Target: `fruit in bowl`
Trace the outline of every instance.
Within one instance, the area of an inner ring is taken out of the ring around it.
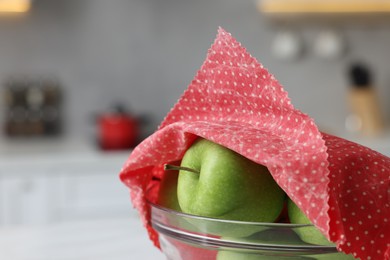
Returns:
[[[166,164],[167,171],[160,185],[158,204],[172,210],[163,218],[171,220],[167,225],[178,229],[182,233],[176,242],[172,242],[172,238],[164,239],[171,242],[171,247],[182,248],[183,233],[188,232],[190,237],[187,242],[193,243],[198,237],[202,237],[200,247],[210,239],[210,243],[234,245],[233,250],[227,246],[222,246],[216,256],[218,260],[227,259],[269,259],[270,256],[255,251],[235,250],[244,244],[243,248],[260,247],[268,248],[281,259],[288,257],[292,259],[323,259],[321,250],[318,258],[314,257],[318,245],[329,256],[333,253],[332,259],[339,259],[335,256],[345,257],[340,259],[353,259],[353,258],[337,252],[334,245],[326,239],[324,235],[312,225],[306,216],[284,192],[275,181],[266,167],[256,163],[229,149],[206,139],[198,138],[185,153],[179,166]],[[286,209],[291,223],[275,223]],[[290,247],[294,250],[298,250],[293,258],[290,253],[275,253],[278,248],[284,250]],[[304,254],[313,256],[300,257],[298,249],[302,250],[307,248],[311,249]]]
[[[304,242],[299,238],[300,229],[309,227],[314,228],[314,226],[305,224],[275,223],[250,222],[226,220],[192,215],[162,207],[149,201],[151,208],[151,222],[154,229],[158,232],[162,251],[166,255],[167,259],[174,260],[225,260],[236,259],[240,260],[263,259],[273,259],[277,260],[284,259],[288,260],[304,259],[311,260],[318,259],[349,260],[354,258],[337,251],[335,246],[331,245],[315,245]],[[245,230],[252,230],[254,233],[246,237],[238,237],[232,236],[228,237],[222,236],[226,229],[231,229],[236,229],[238,227]],[[214,228],[212,230],[205,228],[210,226]]]

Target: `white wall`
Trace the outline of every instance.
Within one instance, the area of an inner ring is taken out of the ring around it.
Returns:
[[[34,75],[54,75],[60,79],[66,91],[67,136],[88,137],[92,130],[92,115],[107,108],[113,101],[120,100],[125,101],[135,114],[150,114],[153,120],[148,131],[152,132],[190,82],[201,65],[220,25],[229,31],[260,61],[274,74],[285,87],[296,107],[311,115],[324,130],[342,131],[347,110],[345,99],[347,84],[345,72],[351,60],[362,59],[374,68],[376,84],[388,118],[390,107],[389,59],[390,33],[389,25],[367,27],[348,25],[344,30],[349,46],[348,54],[338,60],[328,61],[319,59],[311,53],[311,45],[317,33],[317,27],[308,25],[303,28],[303,34],[307,47],[305,56],[295,62],[278,61],[271,53],[271,44],[277,28],[258,13],[253,0],[206,0],[190,1],[168,0],[57,0],[35,0],[31,13],[23,17],[0,17],[0,81],[4,81],[9,75],[19,74]]]

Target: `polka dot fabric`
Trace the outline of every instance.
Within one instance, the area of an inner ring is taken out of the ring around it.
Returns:
[[[267,166],[276,181],[307,215],[314,224],[329,238],[337,242],[340,249],[355,254],[363,259],[368,256],[367,252],[372,250],[381,251],[375,255],[384,254],[386,242],[380,246],[364,243],[363,237],[364,231],[356,218],[349,220],[348,224],[342,220],[352,213],[343,206],[346,202],[351,207],[356,204],[346,188],[361,179],[346,180],[351,173],[344,166],[345,158],[340,162],[336,154],[340,151],[337,145],[344,140],[321,134],[312,119],[294,108],[279,82],[227,32],[220,28],[216,39],[209,50],[205,61],[187,89],[163,121],[155,133],[146,139],[133,150],[120,174],[120,178],[130,189],[132,202],[139,211],[152,241],[159,247],[158,235],[150,225],[150,209],[146,203],[147,199],[155,202],[157,189],[147,193],[148,189],[161,178],[164,164],[180,160],[185,152],[195,139],[200,136],[225,146],[260,164]],[[379,181],[378,188],[388,185],[389,159],[382,156],[383,161],[377,160],[378,166],[385,170],[383,184]],[[357,167],[371,165],[365,156],[362,163],[355,162]],[[370,175],[365,177],[371,183],[374,172],[370,171]],[[365,150],[371,155],[377,157],[381,155]],[[373,222],[380,215],[372,213]],[[365,210],[372,209],[368,201]],[[383,194],[382,202],[389,198]],[[343,179],[346,185],[338,186]],[[361,236],[361,240],[356,240],[356,235]],[[348,142],[343,149],[350,147]],[[356,188],[351,188],[355,194]],[[371,220],[363,222],[369,224]],[[353,230],[347,230],[352,226]],[[351,159],[354,154],[350,153]]]
[[[324,139],[328,148],[329,158],[330,179],[329,188],[330,197],[329,201],[330,209],[329,213],[330,217],[330,238],[338,243],[340,249],[345,252],[364,259],[389,259],[390,249],[390,184],[390,162],[389,158],[370,149],[348,141],[332,136],[324,134]]]

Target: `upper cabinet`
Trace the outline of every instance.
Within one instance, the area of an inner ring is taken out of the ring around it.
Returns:
[[[377,14],[390,12],[390,0],[257,0],[258,7],[261,12],[267,14],[310,14]]]
[[[0,0],[0,13],[24,13],[29,11],[31,6],[31,1],[33,0]]]

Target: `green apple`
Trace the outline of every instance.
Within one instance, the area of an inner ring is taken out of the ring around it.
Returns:
[[[160,184],[160,187],[158,195],[157,204],[170,209],[177,211],[181,211],[178,201],[177,194],[177,190],[178,176],[179,172],[177,171],[165,171],[164,175]]]
[[[305,245],[305,243],[301,241],[299,237],[295,232],[288,228],[280,227],[269,227],[260,232],[255,233],[248,237],[244,238],[234,239],[234,240],[242,242],[259,244],[280,245]]]
[[[233,151],[225,147],[200,137],[186,152],[181,162],[181,167],[187,168],[179,172],[177,193],[179,205],[183,212],[195,215],[228,220],[234,220],[256,222],[275,222],[281,211],[286,197],[284,192],[274,180],[266,167],[256,163]]]
[[[296,228],[295,231],[302,241],[311,244],[318,245],[331,246],[335,244],[331,242],[314,226],[304,227]],[[311,222],[299,207],[289,198],[287,203],[288,207],[288,212],[291,223],[298,224],[312,224]],[[310,259],[327,260],[325,259],[340,260],[349,260],[356,259],[352,255],[348,255],[341,252],[335,253],[327,253],[314,255],[310,255]]]
[[[224,238],[225,240],[237,242],[241,243],[269,245],[271,247],[267,250],[237,250],[239,249],[221,250],[218,252],[216,260],[245,260],[276,259],[280,260],[283,259],[290,260],[299,259],[316,260],[314,259],[323,260],[350,260],[354,259],[351,255],[347,255],[341,252],[332,253],[320,252],[319,254],[311,255],[307,252],[299,252],[296,246],[307,246],[307,243],[303,242],[297,234],[291,229],[279,228],[270,228],[247,237],[243,238]],[[295,250],[282,252],[277,249],[272,250],[272,245],[276,245],[294,248],[295,246]]]
[[[333,245],[315,226],[310,226],[306,227],[300,227],[295,230],[299,236],[304,242],[317,245]],[[289,198],[288,199],[287,205],[288,209],[288,213],[291,223],[296,224],[312,224],[311,222],[301,209]]]
[[[279,227],[275,228],[269,227],[260,232],[255,233],[247,237],[241,238],[222,238],[225,240],[244,244],[248,244],[269,245],[270,249],[261,251],[262,250],[232,250],[234,249],[227,250],[223,250],[219,251],[217,256],[217,260],[236,260],[243,259],[241,260],[274,259],[286,259],[290,260],[299,259],[310,259],[308,258],[304,258],[301,256],[297,256],[297,252],[287,252],[288,256],[283,256],[281,251],[278,252],[277,249],[272,249],[274,245],[294,246],[307,245],[299,237],[295,232],[290,229]]]

